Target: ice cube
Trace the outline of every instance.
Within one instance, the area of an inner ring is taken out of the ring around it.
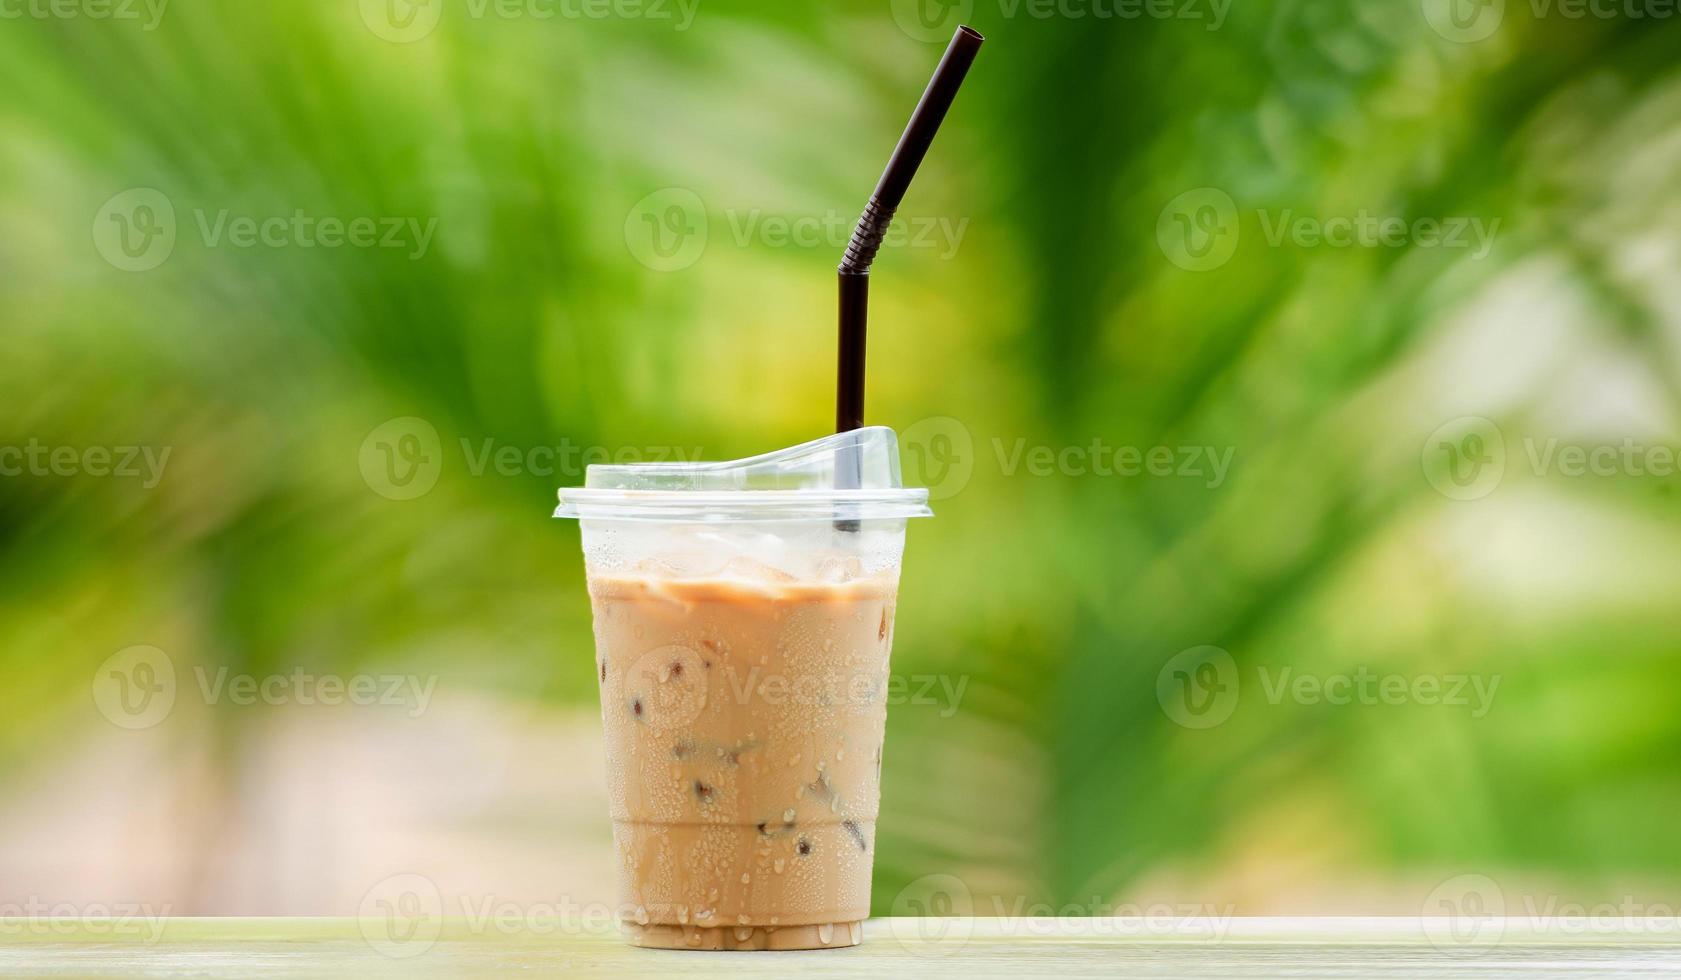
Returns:
[[[726,561],[719,571],[722,576],[740,578],[756,582],[775,583],[783,583],[795,581],[794,576],[775,567],[748,556],[738,555]]]
[[[682,573],[678,565],[668,560],[659,558],[643,558],[634,563],[633,569],[635,573],[653,578],[672,578],[679,577]]]
[[[816,571],[817,581],[828,583],[840,583],[854,580],[863,577],[863,567],[859,558],[851,555],[829,555],[818,560]]]

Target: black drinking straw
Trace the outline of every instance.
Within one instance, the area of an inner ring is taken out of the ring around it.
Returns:
[[[866,326],[870,267],[895,213],[985,38],[967,25],[959,27],[936,69],[854,231],[838,269],[839,287],[839,346],[836,415],[837,433],[863,427]],[[837,467],[837,483],[857,487],[856,459],[853,467]]]

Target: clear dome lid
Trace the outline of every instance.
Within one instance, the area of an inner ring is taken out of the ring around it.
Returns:
[[[876,520],[931,516],[927,489],[902,487],[896,435],[891,428],[876,426],[839,433],[799,445],[739,460],[701,463],[671,462],[624,465],[592,465],[587,468],[584,488],[561,488],[555,517],[588,520],[714,522],[789,520]]]

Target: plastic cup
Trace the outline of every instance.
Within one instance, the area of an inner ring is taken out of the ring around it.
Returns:
[[[889,658],[906,521],[929,513],[926,490],[901,488],[895,434],[880,427],[848,432],[763,456],[727,463],[589,467],[585,488],[563,490],[557,516],[580,518],[594,625],[613,835],[620,860],[620,921],[631,944],[658,948],[805,949],[856,945],[868,914],[879,802]]]

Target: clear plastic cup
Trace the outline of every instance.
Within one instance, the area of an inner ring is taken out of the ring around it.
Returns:
[[[645,947],[717,949],[805,949],[855,945],[868,912],[879,796],[889,657],[906,520],[929,515],[926,490],[901,488],[896,438],[891,430],[874,426],[733,463],[590,466],[584,488],[562,490],[556,516],[580,519],[593,612],[613,833],[620,860],[621,920],[629,942]]]

